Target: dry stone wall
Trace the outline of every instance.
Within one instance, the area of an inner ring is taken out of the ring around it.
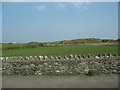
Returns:
[[[120,61],[119,55],[115,54],[112,56],[110,53],[109,55],[103,54],[105,55],[101,55],[95,56],[93,57],[89,55],[87,56],[73,55],[62,57],[61,56],[57,57],[49,56],[51,57],[45,56],[28,56],[24,57],[20,56],[8,57],[0,57],[0,60],[2,60],[2,74],[5,75],[17,75],[15,74],[22,75],[52,75],[56,74],[60,75],[69,74],[81,74],[85,75],[100,74],[116,74],[120,73],[119,71],[120,65],[119,59]]]

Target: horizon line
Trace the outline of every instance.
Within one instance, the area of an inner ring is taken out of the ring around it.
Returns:
[[[84,39],[98,39],[105,40],[103,39],[112,40],[116,40],[120,39],[120,38],[112,39],[108,38],[110,39],[106,38],[102,39],[103,38],[77,38],[75,39],[67,39],[54,41],[44,41],[38,42],[40,41],[34,41],[22,42],[14,42],[16,41],[10,42],[1,42],[4,43],[24,43],[35,42],[42,43],[55,42],[64,41],[71,40]]]

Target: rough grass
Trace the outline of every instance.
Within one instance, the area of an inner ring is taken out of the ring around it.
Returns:
[[[61,56],[68,55],[73,54],[73,55],[77,54],[78,56],[78,54],[83,55],[88,55],[88,54],[92,55],[105,54],[103,53],[109,54],[109,53],[113,54],[118,52],[118,48],[117,44],[113,44],[111,45],[88,45],[90,46],[86,45],[80,45],[64,46],[48,47],[44,47],[30,48],[26,48],[10,49],[2,50],[2,56],[36,56],[41,55],[46,56],[44,55],[48,56],[52,56],[50,55],[56,56],[63,55]]]

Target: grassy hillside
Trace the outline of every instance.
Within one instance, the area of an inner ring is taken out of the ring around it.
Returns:
[[[86,44],[99,43],[106,43],[115,42],[115,40],[107,39],[99,39],[89,38],[87,39],[79,39],[71,40],[61,41],[60,43],[73,44]]]
[[[55,42],[47,42],[43,43],[37,42],[21,43],[15,43],[17,44],[9,43],[3,43],[2,45],[2,49],[9,49],[24,48],[29,48],[44,47],[48,47],[59,46],[63,46],[76,45],[91,44],[104,44],[108,43],[106,44],[111,43],[115,43],[119,40],[104,39],[99,39],[90,38],[86,39],[78,39],[70,40],[66,40]]]

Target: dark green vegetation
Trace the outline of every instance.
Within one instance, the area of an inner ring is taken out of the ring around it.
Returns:
[[[90,76],[100,75],[102,73],[99,71],[90,70],[87,75]]]
[[[15,43],[17,44],[9,43],[3,43],[2,45],[2,49],[10,49],[23,48],[31,48],[42,47],[43,45],[43,43],[33,42],[29,42],[31,43]]]

